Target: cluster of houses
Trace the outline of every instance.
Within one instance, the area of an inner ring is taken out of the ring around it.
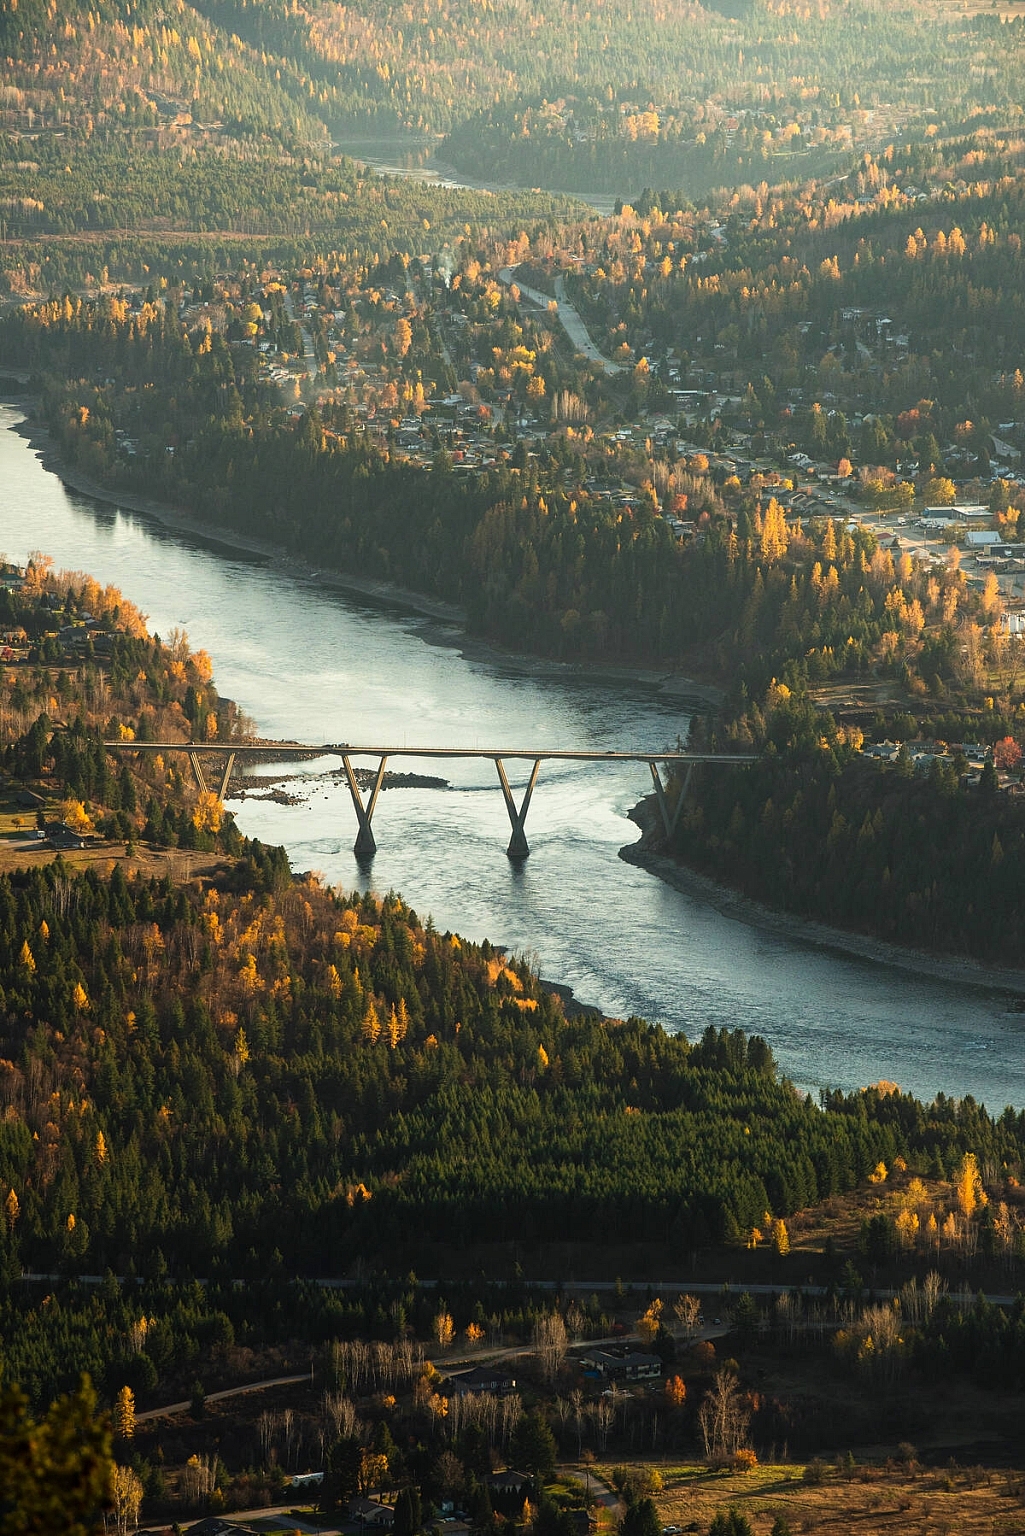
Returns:
[[[975,743],[949,743],[932,740],[917,740],[903,743],[888,740],[866,744],[862,749],[862,755],[879,762],[896,764],[904,752],[915,773],[927,775],[937,761],[962,764],[962,781],[966,787],[977,787],[987,764],[993,763],[993,748]],[[998,768],[996,772],[998,788],[1010,793],[1025,793],[1020,775]]]

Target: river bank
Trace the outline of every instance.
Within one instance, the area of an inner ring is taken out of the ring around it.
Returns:
[[[654,828],[654,798],[646,796],[628,815],[643,830],[640,840],[619,850],[620,859],[647,871],[675,890],[702,901],[724,917],[792,942],[840,954],[927,978],[980,989],[1025,1001],[1025,969],[1013,969],[986,964],[966,956],[942,957],[860,933],[848,931],[767,906],[647,845]]]
[[[324,572],[278,545],[231,529],[210,526],[168,503],[141,494],[108,488],[66,463],[45,426],[27,418],[13,429],[26,439],[44,467],[70,489],[105,504],[125,509],[190,537],[234,553],[251,554],[317,586],[356,594],[377,603],[417,613],[437,626],[432,637],[441,643],[458,645],[461,655],[537,678],[583,676],[619,682],[637,682],[660,693],[705,708],[713,707],[723,695],[710,685],[656,669],[564,662],[509,653],[465,633],[465,610],[389,582],[336,571]],[[965,957],[946,959],[772,909],[646,846],[646,837],[620,850],[620,858],[650,873],[679,892],[701,899],[724,917],[790,940],[926,977],[1013,996],[1025,995],[1025,971],[988,966]],[[645,830],[644,800],[630,816]],[[31,402],[21,397],[19,407],[29,410]],[[451,630],[461,631],[455,641]]]
[[[296,578],[326,589],[355,594],[380,604],[418,614],[437,626],[433,638],[444,644],[458,643],[461,653],[469,659],[502,666],[532,677],[606,679],[616,683],[635,682],[700,711],[715,709],[724,697],[720,688],[661,668],[590,662],[571,662],[508,651],[467,633],[467,613],[461,606],[429,596],[391,582],[334,569],[322,570],[282,546],[222,525],[210,526],[178,507],[150,496],[106,486],[66,463],[46,426],[27,416],[12,429],[26,439],[44,467],[68,488],[97,501],[152,519],[165,527],[231,552],[250,554],[271,562]],[[14,403],[27,412],[32,402],[20,396]],[[455,643],[452,629],[460,630]]]
[[[337,571],[324,572],[278,545],[231,529],[210,526],[168,503],[141,494],[108,488],[66,463],[45,426],[26,418],[13,429],[26,439],[44,467],[70,489],[97,501],[136,513],[174,531],[234,553],[251,554],[317,586],[355,594],[384,605],[416,613],[437,625],[433,638],[441,643],[458,645],[461,655],[533,677],[585,677],[637,683],[684,702],[713,708],[722,694],[710,685],[656,669],[564,662],[509,653],[466,634],[464,609],[388,582]],[[1015,996],[1025,994],[1025,971],[988,966],[965,957],[946,959],[772,909],[648,847],[644,835],[638,843],[621,848],[619,856],[681,892],[701,899],[724,917],[783,938],[922,976]],[[631,812],[631,818],[645,830],[644,801]],[[21,397],[18,407],[29,410],[31,402]],[[461,631],[454,641],[452,629]]]
[[[530,858],[511,862],[505,854],[510,824],[493,761],[454,761],[449,791],[412,788],[380,797],[374,821],[378,849],[371,866],[353,854],[357,822],[348,785],[326,771],[296,806],[249,798],[235,807],[240,831],[268,846],[284,846],[294,870],[315,870],[341,891],[401,891],[444,930],[536,958],[539,975],[557,980],[610,1018],[642,1017],[694,1038],[708,1028],[745,1028],[767,1039],[787,1076],[814,1095],[827,1086],[850,1090],[886,1078],[930,1101],[938,1091],[991,1104],[1025,1107],[1025,1018],[1009,1011],[1005,994],[896,971],[735,921],[618,855],[638,834],[626,814],[650,788],[646,766],[600,760],[543,764],[527,823]],[[304,581],[273,562],[166,531],[160,522],[77,496],[45,469],[24,435],[0,430],[4,549],[21,564],[35,548],[131,595],[161,635],[178,625],[213,658],[219,688],[258,722],[261,736],[286,741],[370,741],[479,748],[498,743],[627,751],[675,740],[689,713],[674,697],[631,683],[617,686],[584,674],[535,678],[505,657],[495,664],[466,659],[457,629]],[[522,765],[510,776],[517,801],[529,777]],[[437,773],[436,764],[395,761],[387,766]],[[0,417],[11,428],[23,412],[8,405]]]

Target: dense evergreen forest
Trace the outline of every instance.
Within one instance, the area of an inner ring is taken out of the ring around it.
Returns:
[[[32,1267],[125,1268],[260,1273],[274,1252],[306,1273],[335,1273],[353,1252],[410,1251],[440,1233],[453,1246],[500,1240],[514,1211],[519,1232],[584,1239],[594,1226],[625,1239],[676,1232],[682,1250],[752,1223],[768,1203],[790,1209],[826,1185],[842,1184],[892,1151],[889,1136],[842,1117],[832,1122],[777,1083],[766,1049],[755,1042],[723,1076],[684,1043],[638,1023],[569,1022],[533,976],[490,952],[424,928],[399,901],[342,900],[310,884],[295,887],[270,863],[204,894],[87,875],[69,883],[60,868],[9,878],[3,888],[6,1097],[3,1181],[14,1190],[7,1253]],[[743,1128],[758,1103],[760,1124]]]
[[[413,1263],[424,1245],[483,1248],[517,1232],[522,1241],[667,1241],[684,1260],[693,1251],[746,1233],[770,1211],[782,1216],[850,1186],[900,1154],[927,1174],[945,1176],[966,1150],[1007,1171],[1020,1166],[1025,1144],[1018,1115],[993,1120],[974,1104],[923,1106],[897,1096],[835,1097],[824,1112],[780,1080],[763,1041],[712,1031],[696,1045],[638,1021],[571,1020],[525,965],[425,926],[398,898],[345,897],[290,878],[283,863],[255,846],[231,876],[202,890],[141,878],[73,876],[60,865],[0,878],[3,1098],[0,1181],[5,1187],[4,1274],[10,1279],[19,1268],[240,1276],[338,1273],[358,1254],[370,1262]]]
[[[70,145],[50,136],[33,145],[31,160],[0,154],[0,199],[8,239],[0,253],[0,273],[9,292],[53,291],[118,282],[143,282],[155,273],[178,281],[235,269],[241,261],[295,268],[316,260],[325,251],[359,251],[380,256],[433,254],[465,238],[468,224],[478,239],[504,229],[543,231],[572,214],[570,200],[539,193],[475,194],[373,176],[342,157],[314,148],[300,160],[262,145],[237,151],[201,142],[171,154],[139,133],[100,135]]]
[[[917,770],[906,748],[892,767],[868,760],[850,747],[848,734],[802,696],[779,686],[770,691],[764,720],[759,712],[754,734],[766,754],[750,769],[697,774],[672,847],[687,862],[759,900],[817,920],[941,954],[968,954],[1019,967],[1023,953],[1021,852],[1025,845],[1025,809],[1020,798],[997,792],[997,771],[989,763],[976,787],[968,788],[964,757],[936,756],[927,774]],[[954,725],[958,739],[988,736],[974,719],[938,721],[941,731]],[[1008,729],[1008,720],[993,720],[994,739]]]

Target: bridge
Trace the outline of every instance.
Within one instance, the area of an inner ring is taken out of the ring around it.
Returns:
[[[668,843],[675,832],[695,764],[740,765],[756,761],[754,754],[732,754],[536,749],[370,746],[336,743],[318,745],[296,742],[262,742],[198,743],[120,741],[104,743],[107,751],[116,754],[186,754],[200,792],[209,792],[202,759],[223,760],[216,798],[225,800],[237,757],[285,760],[340,757],[359,825],[353,851],[359,859],[370,858],[378,851],[372,822],[389,760],[395,757],[427,759],[481,759],[494,761],[511,826],[511,838],[506,852],[511,859],[526,859],[530,850],[523,829],[543,761],[565,761],[613,764],[628,762],[647,763]],[[527,785],[518,806],[504,765],[511,760],[532,763]],[[365,799],[351,759],[362,757],[376,758],[379,764]],[[680,791],[671,809],[659,765],[685,768]]]

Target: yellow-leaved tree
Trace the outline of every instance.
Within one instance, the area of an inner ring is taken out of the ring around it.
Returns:
[[[112,1470],[110,1490],[117,1536],[126,1536],[137,1527],[144,1490],[142,1482],[131,1468],[115,1465]]]
[[[115,1434],[126,1440],[133,1438],[135,1431],[135,1417],[136,1413],[134,1394],[130,1386],[126,1385],[121,1388],[116,1396],[113,1413],[113,1423]]]
[[[968,1151],[962,1159],[955,1183],[956,1194],[960,1210],[965,1217],[970,1219],[976,1210],[988,1204],[987,1197],[984,1189],[976,1155]]]
[[[650,1346],[656,1337],[661,1325],[663,1306],[661,1299],[656,1298],[651,1303],[643,1315],[638,1319],[637,1330],[645,1344]]]
[[[93,823],[81,800],[69,799],[61,803],[61,809],[62,817],[65,824],[72,830],[79,833],[86,833],[92,831]]]
[[[763,516],[760,546],[761,557],[770,563],[779,560],[786,554],[789,542],[789,536],[786,524],[784,511],[776,498],[772,496]]]
[[[220,830],[223,820],[223,806],[215,793],[211,791],[205,790],[200,792],[193,814],[193,824],[197,831],[208,831],[215,834]]]

